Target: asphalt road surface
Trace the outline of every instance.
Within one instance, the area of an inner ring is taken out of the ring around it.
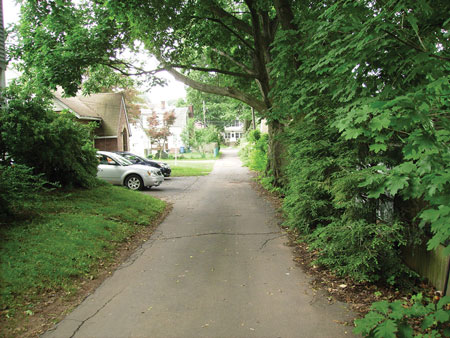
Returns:
[[[293,262],[291,249],[285,245],[286,238],[279,226],[273,207],[252,188],[251,177],[247,169],[242,167],[235,150],[224,150],[223,158],[217,161],[211,175],[201,177],[173,178],[165,182],[158,188],[144,193],[171,201],[175,205],[172,212],[148,241],[86,300],[53,329],[47,332],[43,337],[351,337],[351,328],[338,323],[352,318],[352,313],[341,303],[328,304],[326,296],[312,289],[308,278]]]

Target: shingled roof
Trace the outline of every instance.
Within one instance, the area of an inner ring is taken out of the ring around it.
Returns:
[[[55,111],[68,109],[74,113],[79,119],[86,120],[96,120],[101,121],[101,126],[96,131],[96,137],[105,137],[118,136],[119,134],[120,118],[122,109],[125,109],[125,118],[127,115],[122,93],[104,93],[94,94],[87,96],[79,96],[67,98],[62,97],[60,92],[54,93],[56,101],[55,104]]]

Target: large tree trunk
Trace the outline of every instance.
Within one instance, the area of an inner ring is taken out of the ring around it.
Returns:
[[[268,148],[268,161],[266,171],[266,175],[273,175],[274,179],[273,185],[276,187],[281,187],[283,184],[283,175],[282,171],[283,163],[284,148],[281,137],[284,129],[284,125],[278,121],[273,121],[268,124],[269,141]]]

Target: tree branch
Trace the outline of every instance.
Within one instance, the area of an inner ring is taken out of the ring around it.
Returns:
[[[198,90],[202,92],[224,96],[236,99],[249,105],[262,114],[266,112],[268,108],[264,102],[257,99],[252,96],[231,87],[222,87],[199,82],[196,81],[182,74],[176,70],[171,66],[163,63],[164,68],[178,80],[182,82],[192,88]]]
[[[212,3],[210,6],[210,10],[219,17],[222,18],[230,19],[233,25],[239,29],[240,30],[250,35],[253,35],[252,28],[250,25],[227,12],[220,7]]]
[[[243,44],[251,50],[254,51],[253,47],[242,37],[220,20],[215,18],[208,17],[204,17],[192,16],[193,19],[208,20],[218,23],[221,25],[232,34],[238,38]]]
[[[138,70],[138,72],[134,73],[127,72],[113,64],[107,63],[106,66],[111,68],[117,71],[123,75],[126,76],[134,76],[149,75],[153,75],[159,72],[164,71],[166,70],[164,69],[160,69],[148,70],[150,71],[143,70],[128,64],[119,62],[119,64],[122,64],[127,66],[128,67]]]
[[[241,73],[214,68],[210,68],[184,65],[176,64],[175,64],[170,65],[175,68],[188,69],[201,71],[206,72],[214,72],[232,76],[247,78],[253,79],[257,78],[255,74],[249,74]]]
[[[242,69],[244,71],[249,74],[251,74],[255,76],[256,78],[256,73],[251,69],[249,68],[244,64],[240,62],[228,54],[215,48],[212,48],[213,51],[222,56],[226,58]]]
[[[450,58],[443,56],[436,55],[421,49],[421,48],[414,44],[408,41],[402,39],[395,34],[387,30],[383,29],[384,32],[398,41],[420,52],[428,54],[428,56],[439,59],[440,60],[446,61],[450,61]]]

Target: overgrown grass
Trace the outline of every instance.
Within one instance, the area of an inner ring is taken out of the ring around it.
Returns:
[[[212,170],[214,165],[214,161],[198,161],[200,162],[194,161],[177,161],[177,163],[175,166],[175,161],[169,160],[167,162],[170,166],[172,170],[171,177],[192,176],[201,176],[208,175]]]
[[[63,290],[73,291],[76,280],[82,277],[94,277],[98,266],[114,258],[114,248],[128,237],[148,225],[160,215],[166,207],[164,202],[147,195],[108,185],[104,185],[90,190],[76,190],[69,192],[57,192],[47,193],[46,200],[40,207],[39,215],[30,220],[3,225],[0,229],[0,309],[5,316],[12,318],[17,311],[32,311],[41,294]]]

